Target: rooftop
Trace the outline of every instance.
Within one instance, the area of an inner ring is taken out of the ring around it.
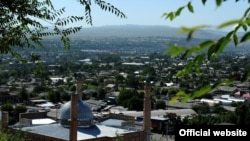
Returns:
[[[151,118],[160,117],[161,117],[167,113],[176,113],[178,117],[179,116],[183,116],[195,114],[197,113],[194,110],[190,109],[175,109],[173,110],[155,110],[151,111]],[[138,117],[142,117],[143,115],[143,111],[122,111],[121,113],[128,116]]]
[[[93,125],[93,126],[86,128],[78,128],[77,133],[77,140],[85,140],[103,137],[116,137],[118,132],[118,134],[122,134],[136,132],[136,131],[118,128],[110,127],[102,125]],[[22,127],[22,131],[23,130],[33,133],[48,136],[60,139],[67,140],[69,139],[69,128],[65,128],[61,126],[62,125],[55,123],[57,124],[51,124],[38,126],[26,127]]]

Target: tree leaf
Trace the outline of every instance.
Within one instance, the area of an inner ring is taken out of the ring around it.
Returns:
[[[186,64],[185,68],[177,72],[176,76],[183,77],[185,75],[190,73],[191,71],[192,66],[194,65],[194,61],[190,61],[190,62],[187,63],[189,64]]]
[[[220,29],[221,28],[229,27],[227,26],[232,26],[240,24],[241,20],[231,20],[229,21],[228,21],[224,23],[223,23],[217,27]]]
[[[247,31],[248,27],[246,24],[241,24],[242,27],[244,31]]]
[[[217,7],[221,6],[222,2],[222,0],[216,0],[216,3]]]
[[[169,18],[171,22],[175,17],[175,14],[172,12],[169,13],[163,13],[162,17],[166,19],[168,19]]]
[[[194,13],[194,9],[190,1],[187,6],[189,11],[189,12]]]
[[[172,20],[173,22],[174,17],[175,17],[173,12],[172,12],[168,14],[168,16],[171,22]]]
[[[173,45],[170,47],[169,48],[165,53],[167,54],[171,54],[172,56],[173,57],[174,57],[180,54],[186,50],[186,49],[187,48],[183,47],[177,45]]]
[[[192,38],[194,31],[191,31],[188,33],[187,40],[190,40]]]
[[[169,18],[168,17],[168,13],[164,12],[161,17],[163,17],[165,19]]]
[[[182,33],[185,33],[190,32],[194,29],[186,27],[181,27],[179,31]]]
[[[246,9],[244,13],[244,17],[247,17],[249,13],[250,9],[250,7]]]
[[[233,31],[229,32],[226,36],[227,38],[231,38],[235,33],[235,31]]]
[[[250,39],[250,32],[246,32],[248,33],[244,34],[240,41],[241,43],[244,42],[245,42]]]
[[[249,27],[250,25],[250,18],[246,18],[245,22]]]
[[[208,25],[198,25],[200,26],[196,26],[189,28],[185,27],[181,27],[180,30],[181,34],[182,33],[188,32],[187,39],[188,40],[190,40],[192,37],[195,31],[196,32],[198,30],[202,29],[203,28],[208,27]]]
[[[207,40],[205,41],[201,43],[200,42],[199,48],[203,49],[214,44],[214,41],[210,40]]]
[[[182,7],[178,8],[178,9],[175,13],[176,16],[179,16],[184,8],[185,7]]]
[[[202,4],[205,5],[207,0],[202,0]]]
[[[177,103],[175,102],[179,99],[178,98],[176,95],[175,97],[171,98],[170,103],[170,105],[173,105],[175,103]]]
[[[189,28],[187,27],[181,27],[179,31],[182,33],[185,33],[193,31],[193,32],[201,29],[211,27],[210,25],[197,25],[199,26],[194,26]]]
[[[208,59],[209,60],[210,60],[215,56],[216,46],[215,44],[213,45],[209,48],[207,53]]]
[[[211,86],[209,85],[207,85],[203,87],[197,91],[195,91],[195,92],[191,94],[190,98],[193,99],[199,97],[200,97],[206,94],[211,90]]]
[[[225,38],[221,38],[218,42],[218,45],[216,53],[217,55],[217,53],[221,53],[224,49],[226,45],[230,42],[230,38],[226,37],[223,37]]]
[[[236,47],[238,44],[238,38],[236,34],[233,35],[233,40]]]

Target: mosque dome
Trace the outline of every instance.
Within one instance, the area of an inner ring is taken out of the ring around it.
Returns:
[[[78,109],[77,117],[78,119],[78,127],[89,127],[93,125],[93,115],[91,110],[89,106],[81,100],[78,99],[78,105],[77,103]],[[61,109],[60,116],[59,115],[60,123],[63,127],[68,127],[70,126],[70,122],[69,122],[71,114],[70,112],[71,110],[71,101],[65,103]]]

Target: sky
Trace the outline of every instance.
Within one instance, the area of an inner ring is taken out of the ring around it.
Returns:
[[[201,0],[104,0],[107,2],[115,6],[128,17],[125,19],[120,18],[113,14],[109,12],[101,10],[93,1],[92,4],[92,10],[93,26],[119,25],[126,25],[130,24],[139,25],[165,25],[175,27],[180,27],[185,26],[189,27],[198,25],[203,24],[208,24],[214,26],[221,24],[223,22],[241,17],[246,9],[250,6],[247,0],[242,0],[236,3],[235,0],[229,0],[222,5],[221,7],[217,8],[214,0],[207,0],[206,6],[203,6]],[[73,15],[78,15],[82,13],[84,14],[84,10],[77,0],[52,0],[52,2],[56,8],[61,8],[65,6],[66,14]],[[192,1],[194,9],[194,13],[190,13],[187,9],[183,10],[182,15],[173,21],[167,20],[162,17],[162,13],[175,11],[181,6],[186,5],[190,1]],[[89,27],[85,22],[82,27]]]

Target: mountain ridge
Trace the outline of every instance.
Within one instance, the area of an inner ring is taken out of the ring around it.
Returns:
[[[78,33],[72,35],[72,37],[87,37],[91,38],[91,37],[95,38],[102,37],[144,37],[157,36],[174,37],[178,37],[186,38],[188,34],[180,33],[180,28],[167,26],[161,25],[133,25],[129,24],[131,25],[117,25],[97,26],[85,28],[84,28]],[[207,30],[201,30],[194,33],[194,38],[200,38],[204,39],[209,38],[216,38],[221,36],[223,32],[219,31]]]

